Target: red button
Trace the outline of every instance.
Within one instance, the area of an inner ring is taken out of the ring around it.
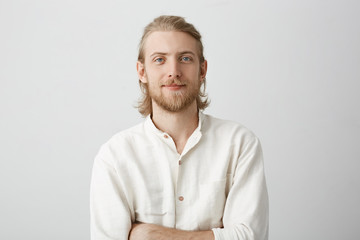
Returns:
[[[179,198],[180,201],[183,201],[184,199],[183,195],[182,197],[181,195]]]
[[[165,133],[164,138],[168,138],[168,134],[167,136]]]

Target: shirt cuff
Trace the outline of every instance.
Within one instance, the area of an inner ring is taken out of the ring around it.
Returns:
[[[221,229],[219,228],[214,228],[212,229],[215,239],[216,240],[223,240],[222,235],[220,232]]]

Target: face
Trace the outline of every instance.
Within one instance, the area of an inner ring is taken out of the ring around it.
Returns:
[[[196,99],[200,90],[201,83],[205,77],[207,68],[207,62],[200,64],[196,40],[190,35],[186,33],[173,31],[163,32],[152,32],[146,40],[144,52],[144,63],[138,62],[137,67],[139,78],[143,83],[148,84],[149,93],[153,102],[153,106],[158,106],[165,110],[172,112],[178,112],[183,110],[190,106]]]

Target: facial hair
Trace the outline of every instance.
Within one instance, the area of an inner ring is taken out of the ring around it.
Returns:
[[[196,99],[200,92],[200,80],[196,81],[184,82],[178,79],[171,79],[158,85],[154,84],[150,84],[151,81],[149,81],[149,94],[152,100],[159,106],[163,109],[170,112],[180,112],[184,110],[190,106]],[[172,84],[183,85],[182,89],[179,91],[170,92],[165,95],[162,88],[163,85],[170,85]]]

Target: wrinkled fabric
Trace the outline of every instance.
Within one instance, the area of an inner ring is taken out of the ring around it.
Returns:
[[[93,168],[90,194],[91,234],[91,240],[127,240],[133,222],[150,223],[183,230],[212,230],[216,240],[268,240],[268,198],[264,170],[261,146],[257,137],[245,127],[237,123],[218,119],[200,112],[198,126],[188,140],[181,155],[177,152],[175,144],[170,135],[157,129],[149,116],[140,124],[116,134],[106,143],[101,147],[95,159]]]

